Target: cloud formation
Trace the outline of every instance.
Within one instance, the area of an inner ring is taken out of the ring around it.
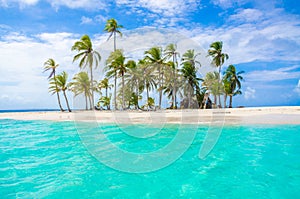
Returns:
[[[296,87],[295,86],[294,92],[296,92],[299,96],[300,98],[300,78]]]
[[[256,90],[250,87],[247,87],[244,93],[244,97],[246,100],[255,99],[256,97],[255,96]]]

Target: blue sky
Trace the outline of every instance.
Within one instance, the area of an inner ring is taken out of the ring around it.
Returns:
[[[55,59],[60,65],[58,71],[66,70],[71,76],[79,71],[76,63],[72,64],[72,58],[74,54],[70,49],[73,43],[84,34],[88,34],[93,39],[94,47],[101,53],[103,61],[112,49],[112,43],[106,41],[108,35],[103,31],[106,20],[114,17],[123,27],[124,38],[119,38],[119,46],[133,56],[138,56],[137,50],[141,52],[152,44],[157,45],[164,44],[170,37],[143,31],[143,28],[154,28],[154,30],[168,30],[176,35],[182,35],[194,43],[181,49],[186,49],[194,45],[198,46],[203,57],[212,42],[219,40],[223,41],[223,49],[231,58],[223,65],[224,70],[230,64],[236,65],[237,69],[245,71],[243,86],[243,95],[234,98],[234,106],[259,106],[300,105],[300,7],[297,0],[270,0],[266,1],[256,0],[208,0],[204,1],[194,0],[68,0],[0,0],[0,54],[1,58],[0,69],[0,109],[51,108],[57,108],[55,96],[50,96],[47,91],[47,74],[42,73],[43,63],[50,57]],[[204,63],[201,68],[209,67],[206,60],[199,60]],[[98,76],[101,78],[102,69],[100,67]],[[138,46],[142,43],[144,47]]]

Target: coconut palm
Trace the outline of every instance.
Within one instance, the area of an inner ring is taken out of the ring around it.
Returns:
[[[172,99],[170,108],[173,109],[177,109],[177,102],[176,97],[179,92],[180,94],[180,88],[182,85],[182,80],[181,75],[177,72],[179,72],[178,70],[174,70],[175,66],[175,64],[171,61],[169,62],[168,63],[169,67],[173,68],[171,69],[173,70],[166,70],[165,73],[165,83],[163,87],[163,94],[164,94],[170,99]]]
[[[240,92],[241,86],[241,82],[243,79],[244,78],[240,75],[244,73],[244,71],[242,71],[236,72],[236,70],[235,66],[231,65],[229,65],[229,66],[225,72],[224,77],[224,81],[227,82],[228,88],[227,90],[230,92],[228,92],[230,99],[229,108],[232,108],[232,100],[233,96],[240,94],[241,94],[241,90]]]
[[[114,39],[114,50],[115,52],[117,48],[116,47],[116,36],[117,32],[122,38],[122,34],[120,30],[119,29],[123,28],[123,26],[118,24],[116,20],[113,18],[109,19],[108,19],[105,26],[104,31],[109,32],[107,33],[111,33],[110,34],[107,40],[109,40],[113,35]]]
[[[122,81],[122,109],[126,108],[125,107],[125,100],[124,98],[125,92],[123,88],[125,83],[124,76],[127,70],[127,66],[125,63],[125,59],[126,59],[123,54],[123,51],[119,49],[115,50],[117,51],[112,52],[107,60],[106,66],[105,70],[107,71],[106,75],[109,79],[110,78],[114,77],[115,81],[115,89],[114,93],[115,97],[115,108],[117,107],[116,102],[117,97],[116,93],[117,81],[117,77],[121,77],[122,78],[121,83]]]
[[[196,55],[194,49],[190,49],[186,51],[182,56],[182,58],[183,64],[187,62],[189,62],[192,66],[196,68],[198,64],[200,67],[201,65],[201,63],[200,62],[196,60],[197,56],[201,55],[199,54],[201,53],[196,53]]]
[[[88,110],[88,101],[90,105],[90,107],[91,109],[93,105],[92,101],[92,97],[91,86],[92,84],[87,73],[85,72],[80,72],[73,77],[73,81],[69,83],[70,90],[75,94],[73,95],[77,96],[81,94],[84,94],[85,98],[86,110]]]
[[[225,61],[229,58],[228,54],[222,52],[223,42],[221,41],[215,41],[217,42],[213,42],[210,46],[210,49],[208,51],[208,56],[211,56],[212,58],[212,64],[216,66],[219,70],[219,81],[221,84],[221,68]],[[219,94],[219,105],[221,108],[221,103],[220,96]]]
[[[163,57],[162,50],[160,47],[153,47],[143,53],[145,54],[145,59],[149,64],[149,66],[156,68],[157,72],[157,76],[158,76],[157,80],[158,80],[157,84],[159,93],[159,109],[161,108],[162,98],[162,93],[164,81],[164,66],[166,65],[165,61],[166,57]]]
[[[149,63],[144,59],[145,60],[140,60],[138,65],[141,76],[141,81],[142,81],[139,89],[143,90],[146,89],[146,92],[147,102],[145,103],[149,104],[149,100],[152,102],[150,99],[149,92],[150,91],[157,87],[157,85],[156,81],[157,77],[154,72],[155,72],[155,68],[153,67],[151,67],[150,63]],[[149,108],[151,108],[151,106],[147,106],[149,111]],[[150,104],[152,104],[151,102]]]
[[[57,86],[56,77],[56,68],[60,65],[56,64],[56,63],[54,59],[50,58],[45,62],[44,63],[44,72],[50,70],[51,72],[49,76],[48,75],[48,79],[52,78],[53,77],[55,85],[55,89],[57,96],[57,100],[61,111],[65,111],[64,110],[62,107],[59,94],[59,90]]]
[[[90,70],[90,80],[91,85],[94,81],[93,78],[93,65],[96,69],[101,59],[101,57],[100,53],[93,49],[92,41],[88,35],[83,35],[80,40],[75,42],[71,49],[72,51],[76,51],[79,53],[78,54],[74,56],[73,61],[74,62],[80,59],[79,66],[81,69],[86,67],[88,66]],[[94,102],[94,87],[92,84],[90,87],[92,95],[91,94],[92,99],[93,104]],[[92,106],[92,110],[94,107],[95,106]]]
[[[199,81],[201,81],[201,79],[197,77],[197,71],[195,67],[192,63],[193,62],[186,61],[188,62],[183,62],[182,65],[183,65],[181,71],[182,74],[184,79],[185,85],[184,89],[188,96],[188,108],[191,108],[191,100],[197,90],[199,91],[200,89]]]
[[[142,92],[143,79],[142,78],[142,71],[140,67],[140,66],[142,63],[142,61],[139,61],[137,65],[136,62],[132,60],[129,60],[126,65],[127,65],[127,72],[125,75],[125,86],[126,84],[129,88],[129,92],[131,93],[130,98],[131,102],[130,104],[134,105],[136,109],[139,109],[139,105],[138,102],[141,97],[140,93]]]
[[[177,109],[177,98],[176,100],[177,87],[176,83],[177,77],[178,64],[177,57],[179,57],[180,56],[178,52],[177,53],[177,48],[176,44],[172,44],[172,43],[168,45],[167,44],[165,51],[165,56],[168,58],[172,58],[173,65],[171,65],[173,70],[173,84],[174,88],[172,90],[172,103],[173,109]]]
[[[217,96],[221,95],[222,94],[224,90],[222,85],[219,81],[219,76],[218,72],[214,71],[215,72],[211,72],[207,73],[202,84],[206,90],[212,91],[211,92],[214,97],[214,104],[217,105]]]
[[[66,93],[67,88],[68,90],[67,82],[68,78],[68,74],[64,71],[62,73],[56,76],[56,81],[58,89],[63,92],[64,97],[66,102],[67,107],[69,112],[71,112],[71,111],[68,100]]]
[[[99,82],[98,87],[100,89],[105,89],[105,99],[103,99],[107,102],[107,99],[111,99],[108,97],[108,89],[110,89],[114,86],[111,84],[109,84],[109,82],[108,78],[105,78]],[[106,103],[105,103],[107,107],[107,110],[110,110],[110,103]]]

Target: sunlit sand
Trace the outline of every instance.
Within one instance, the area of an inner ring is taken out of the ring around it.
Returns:
[[[0,113],[0,119],[32,120],[70,121],[96,121],[99,123],[131,123],[136,124],[143,123],[150,124],[161,123],[194,124],[208,124],[212,123],[233,124],[300,124],[300,106],[287,106],[283,107],[265,107],[243,108],[221,109],[212,109],[208,110],[198,109],[161,110],[157,111],[137,111],[133,110],[127,111],[75,111],[71,113],[65,112],[20,112]]]

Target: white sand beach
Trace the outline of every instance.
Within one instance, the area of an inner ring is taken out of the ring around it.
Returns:
[[[96,121],[99,123],[135,123],[146,123],[150,124],[161,123],[205,124],[273,124],[300,124],[300,106],[284,106],[280,107],[265,107],[243,108],[221,109],[192,109],[173,110],[145,111],[75,111],[70,113],[68,112],[20,112],[0,113],[0,119],[32,120],[41,120],[64,121]]]

